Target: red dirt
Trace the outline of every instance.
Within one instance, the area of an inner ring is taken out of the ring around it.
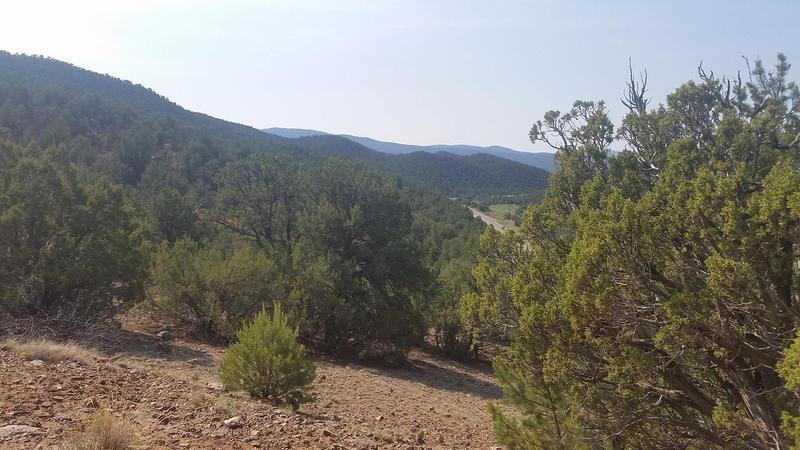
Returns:
[[[223,354],[223,348],[181,338],[165,347],[149,333],[133,331],[128,326],[113,337],[123,343],[122,350],[113,354],[98,353],[98,357],[86,362],[68,361],[56,363],[31,362],[7,348],[0,349],[0,427],[11,424],[39,427],[43,433],[0,438],[0,448],[58,448],[69,434],[83,429],[99,412],[105,410],[133,424],[137,435],[137,448],[292,449],[315,448],[365,449],[388,448],[498,448],[486,410],[486,402],[498,399],[501,393],[488,370],[459,364],[421,351],[411,352],[408,366],[397,368],[373,367],[320,358],[314,389],[318,399],[295,412],[250,399],[242,394],[220,391],[214,362]],[[222,421],[232,416],[241,416],[244,424],[239,428],[228,428]]]

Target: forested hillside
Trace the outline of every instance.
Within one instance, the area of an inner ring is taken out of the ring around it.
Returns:
[[[523,188],[525,184],[487,176],[469,160],[431,155],[440,171],[420,171],[430,164],[408,165],[341,138],[296,143],[257,130],[187,111],[146,88],[49,59],[2,53],[0,59],[0,243],[5,255],[0,261],[0,303],[5,311],[92,320],[113,315],[142,300],[206,335],[230,339],[241,324],[261,308],[280,301],[294,320],[303,321],[302,339],[321,348],[370,355],[401,354],[421,339],[428,327],[437,328],[437,317],[451,317],[455,303],[440,302],[442,292],[460,292],[469,287],[469,270],[482,226],[463,206],[421,183],[465,193]]]
[[[469,145],[413,145],[382,141],[366,137],[341,134],[338,135],[377,151],[392,154],[404,154],[422,151],[432,153],[446,152],[457,155],[465,155],[486,154],[525,164],[552,172],[555,167],[555,154],[548,152],[532,152],[518,151],[499,146],[492,146],[484,147]],[[330,135],[330,133],[315,130],[273,127],[261,130],[271,134],[289,138],[294,138],[324,135]]]
[[[115,179],[127,183],[137,183],[154,160],[160,161],[151,170],[180,154],[191,154],[191,162],[184,168],[189,182],[215,171],[215,167],[202,167],[252,152],[289,154],[299,159],[318,160],[334,156],[358,160],[408,180],[425,183],[449,196],[470,197],[481,194],[516,193],[540,190],[546,185],[547,172],[499,158],[490,168],[477,166],[467,159],[424,154],[410,159],[376,152],[346,139],[331,136],[299,140],[292,140],[264,133],[252,128],[186,110],[142,86],[85,70],[55,60],[0,52],[0,135],[22,144],[34,142],[39,145],[65,144],[81,162],[109,174],[113,169]]]
[[[432,153],[419,151],[405,154],[394,155],[373,151],[344,137],[329,135],[320,135],[292,139],[299,147],[317,154],[350,158],[366,162],[370,165],[404,178],[433,186],[447,195],[471,198],[481,196],[522,194],[541,191],[546,185],[549,174],[544,170],[528,166],[486,154],[480,154],[461,156],[445,152]]]

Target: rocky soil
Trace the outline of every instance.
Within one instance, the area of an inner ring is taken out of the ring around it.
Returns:
[[[102,410],[131,423],[136,435],[137,448],[241,449],[246,448],[279,449],[475,448],[486,449],[497,448],[486,410],[486,402],[498,399],[501,393],[488,370],[459,364],[419,351],[412,352],[408,366],[398,368],[374,367],[328,359],[318,359],[318,376],[314,386],[317,400],[294,412],[251,399],[240,393],[226,392],[216,378],[215,362],[223,352],[222,348],[190,340],[180,339],[165,343],[153,331],[122,329],[115,338],[120,344],[115,352],[96,352],[94,357],[80,361],[47,362],[23,357],[7,346],[0,348],[0,448],[59,448],[70,434],[81,430]]]

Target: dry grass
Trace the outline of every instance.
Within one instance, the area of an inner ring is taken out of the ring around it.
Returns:
[[[227,417],[230,417],[238,415],[243,415],[244,409],[244,402],[235,398],[227,396],[223,396],[215,399],[213,405],[214,410]]]
[[[202,388],[198,387],[194,387],[189,393],[186,397],[186,403],[192,407],[196,409],[203,408],[207,406],[212,403],[213,397],[206,393]]]
[[[83,432],[72,435],[64,447],[65,449],[74,450],[125,450],[132,449],[136,440],[134,429],[130,424],[121,420],[115,418],[108,413],[103,413],[95,417],[92,422]]]
[[[19,354],[28,360],[40,360],[48,362],[73,361],[87,362],[91,360],[95,357],[95,353],[85,348],[73,343],[59,343],[52,341],[40,339],[24,342],[9,340],[4,342],[3,346],[14,352]]]

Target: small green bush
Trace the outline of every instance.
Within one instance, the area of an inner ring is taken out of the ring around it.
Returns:
[[[296,341],[297,329],[289,326],[281,311],[280,306],[276,304],[272,316],[263,310],[237,333],[237,341],[229,347],[220,363],[220,376],[227,388],[246,390],[252,397],[270,400],[275,404],[288,403],[296,410],[301,403],[309,401],[313,398],[308,390],[315,377],[316,365],[305,357],[303,346]]]

